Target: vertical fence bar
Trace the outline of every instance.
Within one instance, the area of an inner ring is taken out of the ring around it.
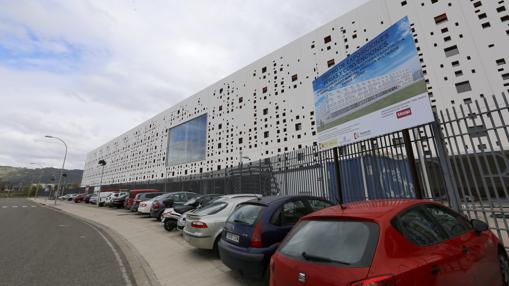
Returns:
[[[414,187],[417,199],[423,199],[423,195],[421,186],[419,180],[418,174],[416,166],[416,163],[412,146],[408,129],[404,129],[406,130],[403,130],[403,135],[406,153],[407,155],[407,159],[409,163],[410,170],[413,178]]]
[[[337,190],[338,198],[338,202],[339,204],[343,204],[344,203],[342,189],[341,184],[340,173],[340,169],[338,151],[338,147],[334,147],[333,150],[334,161],[335,173],[336,180],[335,181]]]

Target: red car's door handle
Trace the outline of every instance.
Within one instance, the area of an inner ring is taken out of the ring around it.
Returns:
[[[470,252],[470,248],[465,246],[463,246],[463,253],[467,254],[468,253]]]
[[[434,275],[438,275],[436,274],[440,273],[441,270],[439,266],[437,265],[433,265],[431,271],[431,273]]]

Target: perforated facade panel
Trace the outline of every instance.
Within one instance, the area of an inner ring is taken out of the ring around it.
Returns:
[[[509,91],[509,16],[506,0],[457,1],[431,0],[374,0],[319,28],[212,85],[89,153],[86,160],[82,185],[99,185],[101,170],[97,160],[103,159],[108,162],[104,173],[103,184],[136,182],[168,178],[238,166],[240,150],[250,161],[317,144],[313,99],[312,81],[335,63],[339,62],[392,24],[405,16],[409,16],[428,88],[428,92],[433,107],[438,109]],[[168,129],[204,114],[208,114],[206,160],[179,165],[166,166]]]

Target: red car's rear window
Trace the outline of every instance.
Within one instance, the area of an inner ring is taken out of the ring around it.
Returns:
[[[281,254],[297,259],[304,260],[310,262],[332,264],[340,266],[365,267],[370,266],[375,252],[379,234],[379,227],[376,223],[363,221],[329,220],[305,220],[297,224],[280,249]]]

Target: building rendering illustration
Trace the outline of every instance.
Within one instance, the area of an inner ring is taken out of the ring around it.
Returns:
[[[410,22],[422,72],[413,73],[403,70],[353,86],[330,95],[325,108],[343,113],[364,101],[375,100],[394,88],[424,78],[427,93],[433,110],[440,110],[485,97],[509,92],[509,52],[509,14],[503,1],[385,0],[372,0],[364,5],[322,26],[193,95],[88,153],[85,164],[82,186],[99,186],[101,178],[101,167],[96,163],[101,159],[109,163],[104,168],[103,185],[150,181],[178,177],[235,167],[242,161],[256,160],[299,149],[317,145],[318,120],[326,122],[328,118],[318,118],[314,105],[312,82],[333,66],[349,56],[398,20],[407,16]],[[371,90],[372,98],[358,98],[356,90]]]

